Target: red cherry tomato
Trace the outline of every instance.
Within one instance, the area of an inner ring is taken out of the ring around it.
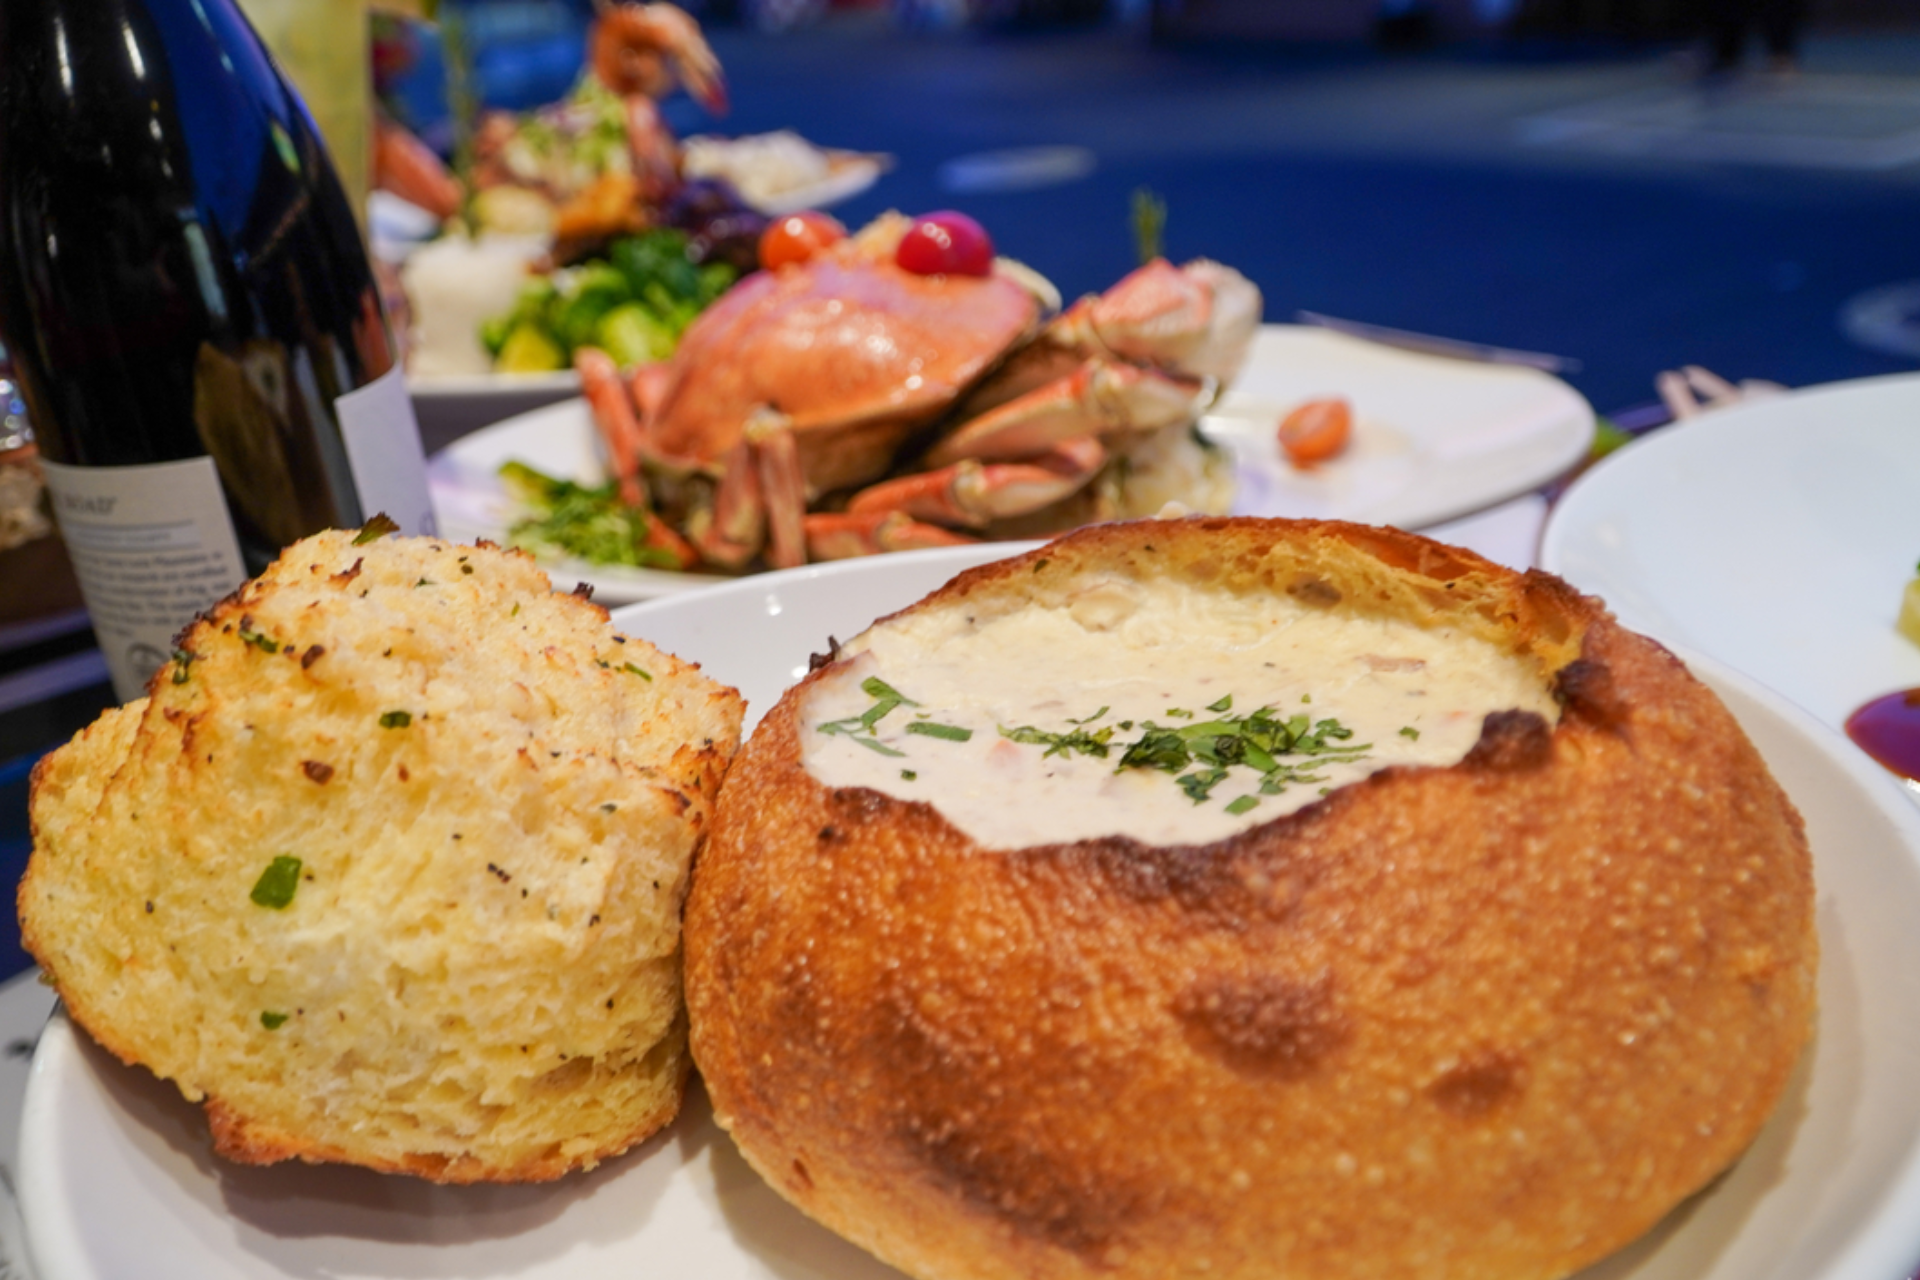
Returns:
[[[984,228],[970,216],[953,211],[940,211],[917,218],[900,243],[896,256],[896,263],[905,270],[921,275],[950,274],[985,276],[992,272],[994,250],[991,240]]]
[[[1337,397],[1306,402],[1288,413],[1279,424],[1277,435],[1280,447],[1295,466],[1308,467],[1336,456],[1347,446],[1351,434],[1352,422],[1351,407],[1345,399]]]
[[[762,235],[758,248],[760,263],[764,269],[771,270],[806,261],[825,249],[847,237],[845,227],[831,216],[815,211],[803,211],[779,218],[769,223]]]

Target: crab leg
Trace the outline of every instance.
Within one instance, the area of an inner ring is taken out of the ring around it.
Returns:
[[[905,476],[869,487],[853,497],[847,509],[851,515],[895,510],[915,519],[949,527],[980,528],[994,520],[1029,513],[1057,503],[1083,488],[1105,463],[1106,451],[1094,436],[1081,436],[1064,441],[1045,453],[1021,463],[986,464],[970,458],[938,470]]]
[[[1198,415],[1205,382],[1140,367],[1090,359],[1068,376],[1019,397],[967,423],[937,443],[927,454],[927,463],[938,468],[969,457],[987,460],[1015,460],[1039,454],[1072,437],[1118,430],[1153,430],[1191,420]]]
[[[644,448],[644,432],[613,358],[597,348],[581,347],[575,353],[574,364],[595,425],[608,452],[611,472],[618,482],[621,499],[630,506],[645,506],[645,491],[639,476],[639,460]]]
[[[808,549],[804,524],[806,501],[805,488],[797,444],[792,430],[784,426],[758,434],[750,424],[749,431],[755,456],[768,531],[767,550],[769,563],[776,568],[794,567],[806,563]]]
[[[822,513],[808,515],[803,519],[809,557],[816,561],[837,560],[895,551],[923,549],[976,543],[978,539],[914,520],[897,510],[862,513]]]
[[[647,533],[643,543],[646,548],[664,553],[671,558],[673,568],[683,570],[692,568],[701,558],[697,549],[685,538],[668,524],[656,513],[649,511],[647,515]]]
[[[732,569],[743,567],[760,550],[765,530],[765,510],[761,493],[760,478],[751,443],[742,438],[722,457],[719,481],[713,490],[710,504],[696,507],[686,518],[688,536],[702,558],[713,564]]]
[[[658,417],[673,386],[676,372],[670,360],[636,365],[628,375],[628,387],[633,403],[641,420],[650,423]]]
[[[670,555],[679,569],[689,568],[701,558],[695,547],[654,513],[639,474],[640,457],[646,453],[646,436],[612,359],[599,349],[587,347],[577,350],[575,361],[592,418],[606,446],[623,503],[647,511],[646,547]]]

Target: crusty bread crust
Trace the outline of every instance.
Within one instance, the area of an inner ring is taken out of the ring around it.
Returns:
[[[975,846],[928,805],[818,785],[800,763],[794,690],[766,717],[730,773],[687,909],[688,989],[693,1051],[720,1121],[771,1184],[816,1219],[923,1280],[1064,1280],[1069,1277],[1559,1277],[1629,1242],[1738,1157],[1776,1103],[1811,1029],[1816,959],[1810,858],[1799,817],[1727,710],[1670,655],[1549,575],[1516,573],[1406,533],[1330,523],[1194,519],[1101,527],[961,576],[917,606],[996,610],[1059,597],[1088,573],[1170,575],[1225,591],[1285,592],[1322,607],[1467,628],[1538,660],[1564,706],[1557,727],[1533,716],[1490,716],[1479,746],[1457,767],[1390,769],[1244,834],[1206,847],[1155,848],[1116,838],[995,853]]]
[[[524,554],[426,539],[383,539],[364,545],[337,531],[307,539],[185,631],[144,698],[110,712],[36,767],[30,804],[35,848],[18,892],[23,938],[79,1025],[121,1060],[146,1066],[206,1107],[216,1151],[237,1162],[338,1161],[450,1182],[549,1180],[622,1152],[673,1118],[688,1074],[679,923],[692,858],[739,737],[740,696],[640,640],[617,636],[603,607],[559,593]],[[294,858],[299,875],[274,887],[270,867]]]

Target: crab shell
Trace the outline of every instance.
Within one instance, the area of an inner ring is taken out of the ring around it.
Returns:
[[[1027,288],[1005,276],[920,275],[850,254],[825,254],[803,265],[753,274],[740,282],[687,328],[647,423],[652,445],[659,453],[703,465],[722,458],[741,440],[786,427],[794,436],[807,489],[813,494],[861,484],[885,473],[907,439],[949,409],[960,395],[1038,329],[1042,304]]]

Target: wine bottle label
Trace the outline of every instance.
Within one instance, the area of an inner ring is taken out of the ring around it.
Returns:
[[[401,369],[397,365],[387,373],[334,401],[351,473],[366,519],[384,511],[407,534],[435,535],[438,531],[431,501],[417,422]]]
[[[77,467],[42,460],[53,508],[118,698],[123,702],[142,695],[150,675],[171,658],[173,637],[195,617],[241,585],[247,576],[215,466],[209,457],[123,467]]]

